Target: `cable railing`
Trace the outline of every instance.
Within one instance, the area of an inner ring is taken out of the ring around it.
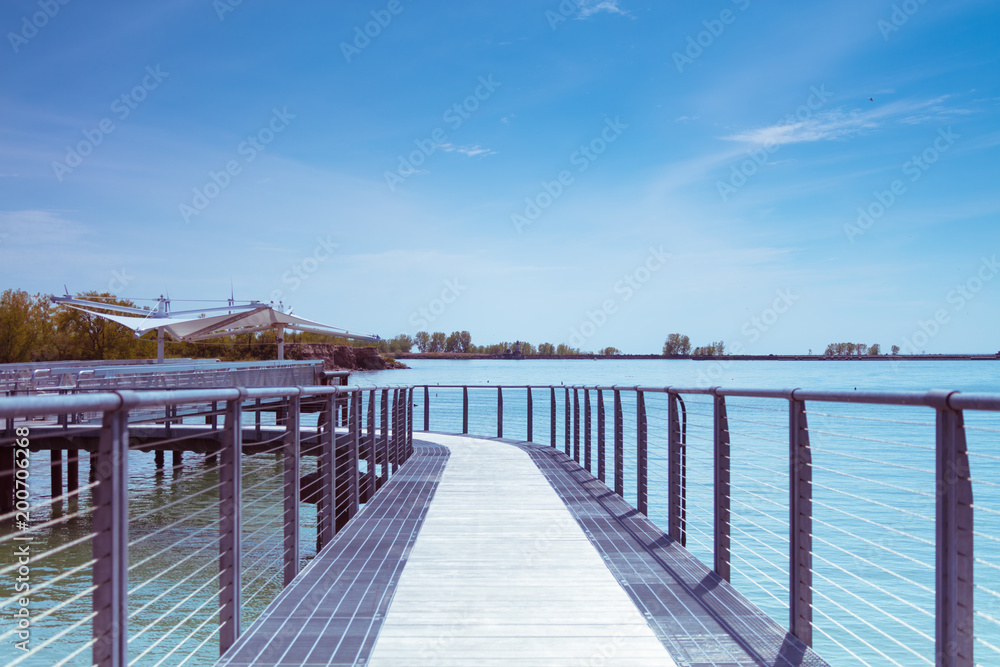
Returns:
[[[0,601],[0,614],[11,620],[0,629],[5,645],[0,665],[169,665],[214,662],[318,552],[336,536],[412,454],[412,387],[285,386],[274,388],[241,388],[42,395],[0,398],[4,431],[0,440],[0,546],[15,556],[0,563],[3,573],[18,586]],[[93,416],[93,421],[73,420],[79,413]]]
[[[730,583],[790,633],[835,665],[941,665],[966,667],[1000,662],[1000,450],[992,446],[1000,433],[1000,396],[944,392],[845,392],[790,390],[690,389],[673,387],[432,385],[416,387],[414,411],[423,430],[531,441],[557,448],[656,523],[718,577]]]

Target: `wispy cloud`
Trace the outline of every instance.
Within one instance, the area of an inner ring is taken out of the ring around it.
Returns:
[[[584,19],[601,12],[605,12],[625,16],[632,16],[627,10],[622,9],[619,5],[619,0],[578,0],[579,10],[577,17],[579,19]]]
[[[451,143],[439,144],[438,147],[445,152],[456,152],[471,157],[483,157],[497,154],[496,151],[483,147],[477,144],[471,145],[455,145]]]
[[[805,119],[797,120],[792,116],[775,124],[722,137],[726,140],[761,145],[778,145],[796,143],[841,140],[872,131],[885,126],[898,123],[917,124],[928,122],[945,122],[954,116],[972,113],[972,110],[945,105],[948,95],[926,100],[907,100],[881,105],[869,111],[847,111],[840,109],[818,112]]]

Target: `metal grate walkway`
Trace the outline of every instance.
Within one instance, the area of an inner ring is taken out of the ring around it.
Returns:
[[[561,665],[733,667],[802,665],[819,667],[827,664],[791,636],[565,455],[551,448],[528,443],[438,434],[421,434],[425,442],[415,441],[415,454],[380,493],[294,581],[217,664],[228,666],[432,665],[437,666]]]

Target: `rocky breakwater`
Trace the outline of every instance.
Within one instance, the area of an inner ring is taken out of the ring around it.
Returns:
[[[354,347],[346,345],[308,343],[286,343],[286,358],[300,360],[313,360],[318,359],[324,361],[324,370],[382,370],[398,368],[409,368],[404,364],[398,362],[390,356],[380,354],[375,347]]]

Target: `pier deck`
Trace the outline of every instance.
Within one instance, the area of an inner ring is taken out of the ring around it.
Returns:
[[[646,519],[561,452],[531,443],[423,433],[412,457],[388,484],[290,584],[217,664],[226,666],[273,665],[487,665],[677,665],[730,667],[748,665],[826,665],[822,661]]]

